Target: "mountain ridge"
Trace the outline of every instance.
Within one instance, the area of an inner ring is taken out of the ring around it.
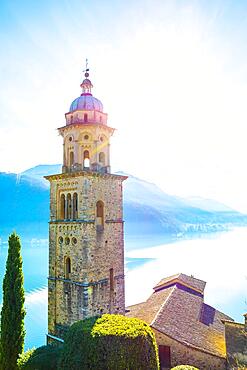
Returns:
[[[230,208],[216,201],[197,197],[193,197],[189,199],[167,194],[155,184],[151,183],[128,174],[128,178],[124,183],[123,189],[124,195],[124,208],[125,230],[126,235],[131,236],[131,235],[142,236],[145,234],[152,235],[158,234],[163,235],[180,235],[198,232],[204,232],[225,231],[236,226],[247,226],[247,216]],[[12,229],[28,231],[35,236],[47,235],[47,223],[49,219],[49,182],[42,177],[45,175],[50,175],[56,173],[61,173],[61,165],[47,165],[43,164],[28,169],[19,174],[4,173],[0,172],[0,190],[2,194],[8,193],[8,197],[2,199],[0,219],[0,237],[4,234],[12,231]],[[119,171],[117,174],[124,173]]]

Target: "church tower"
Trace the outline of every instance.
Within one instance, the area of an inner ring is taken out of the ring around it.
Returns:
[[[122,199],[122,183],[127,177],[110,173],[110,139],[115,130],[107,125],[107,115],[103,110],[103,104],[91,94],[93,86],[89,78],[89,70],[86,66],[85,78],[81,84],[82,94],[72,102],[69,112],[65,114],[66,125],[57,129],[63,140],[63,162],[62,173],[46,176],[50,183],[49,259],[48,296],[48,341],[56,339],[62,339],[67,328],[76,321],[92,316],[100,315],[104,313],[115,313],[124,314],[125,310],[124,283],[124,245]]]

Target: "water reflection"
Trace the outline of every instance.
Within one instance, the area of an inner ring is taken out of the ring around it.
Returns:
[[[246,258],[247,228],[240,228],[231,232],[218,234],[198,234],[197,238],[185,239],[179,236],[172,238],[158,235],[142,238],[126,238],[126,304],[137,303],[146,299],[152,291],[152,287],[163,278],[178,272],[182,272],[194,276],[207,282],[207,287],[205,293],[207,302],[237,320],[242,322],[242,314],[247,311],[246,301],[247,296]],[[27,312],[25,320],[26,335],[25,348],[37,347],[45,344],[47,329],[47,287],[48,265],[48,241],[36,242],[24,242],[22,249],[26,299],[25,304]],[[3,243],[0,246],[0,276],[1,282],[5,269],[5,264],[7,253],[7,244]],[[2,299],[2,293],[0,289],[0,302]]]

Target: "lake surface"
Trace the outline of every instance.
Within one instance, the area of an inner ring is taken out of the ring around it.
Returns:
[[[152,287],[163,278],[181,272],[198,278],[207,282],[205,293],[205,302],[229,315],[237,321],[243,322],[242,316],[247,310],[247,271],[246,267],[247,253],[247,228],[239,228],[229,232],[218,234],[199,234],[190,239],[173,238],[162,236],[139,237],[127,239],[125,244],[126,250],[126,305],[137,303],[147,299],[152,292]],[[37,347],[45,344],[47,329],[47,287],[48,265],[48,241],[44,240],[40,242],[33,240],[32,243],[27,241],[23,237],[22,250],[26,298],[25,304],[27,313],[25,320],[26,335],[25,348]],[[7,253],[7,243],[3,241],[0,245],[0,279],[2,283]]]

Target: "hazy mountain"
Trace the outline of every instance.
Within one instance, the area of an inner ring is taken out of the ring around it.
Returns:
[[[124,209],[125,229],[126,235],[131,236],[132,235],[139,236],[154,234],[167,235],[176,234],[182,235],[187,233],[200,232],[208,232],[226,230],[234,226],[241,226],[247,224],[247,216],[237,212],[222,204],[212,200],[195,197],[186,199],[167,194],[155,185],[130,175],[124,183]],[[42,238],[47,237],[49,214],[49,182],[42,178],[45,175],[61,173],[61,165],[41,165],[27,170],[20,174],[0,173],[0,189],[2,196],[1,201],[0,224],[0,237],[4,237],[14,229],[28,237],[33,237]]]
[[[124,191],[124,206],[127,231],[129,228],[132,232],[139,229],[141,223],[144,230],[148,230],[155,232],[163,232],[180,234],[194,232],[207,232],[225,230],[231,227],[246,225],[247,221],[247,216],[240,213],[223,204],[213,200],[196,197],[190,198],[183,198],[167,194],[154,184],[129,175],[129,179],[125,182]]]

